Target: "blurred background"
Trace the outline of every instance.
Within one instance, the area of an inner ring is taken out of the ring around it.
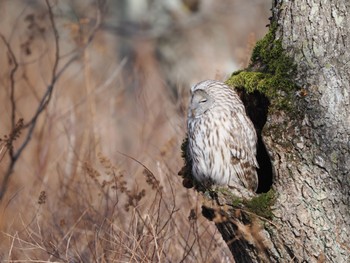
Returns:
[[[254,43],[266,34],[271,0],[149,0],[85,1],[1,0],[0,5],[0,66],[0,137],[11,134],[11,122],[15,112],[16,121],[22,117],[26,124],[32,119],[52,79],[55,62],[60,73],[54,86],[50,101],[38,119],[29,143],[17,161],[5,194],[0,204],[0,260],[34,260],[68,262],[101,262],[118,261],[149,262],[233,262],[230,254],[213,224],[200,216],[200,198],[193,190],[184,188],[178,173],[183,164],[180,147],[186,133],[186,112],[190,87],[197,82],[206,79],[225,80],[233,71],[247,67]],[[8,154],[9,150],[3,140],[0,144],[0,181],[4,176],[11,162]],[[15,151],[25,140],[29,129],[23,129],[21,135],[14,143]],[[58,50],[55,44],[55,36],[49,10],[50,5],[58,37]],[[19,65],[15,71],[11,51]]]

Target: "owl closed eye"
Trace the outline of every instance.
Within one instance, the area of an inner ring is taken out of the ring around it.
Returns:
[[[204,90],[197,90],[193,92],[190,106],[189,111],[189,117],[195,118],[200,116],[204,113],[209,109],[210,109],[214,102],[214,99],[207,94]]]

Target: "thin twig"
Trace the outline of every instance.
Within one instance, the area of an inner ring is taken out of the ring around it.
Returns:
[[[45,109],[48,104],[50,100],[56,83],[59,78],[62,74],[69,66],[78,56],[72,57],[58,72],[58,65],[60,60],[59,37],[58,31],[55,22],[54,17],[51,6],[48,0],[46,2],[49,14],[52,30],[53,28],[55,43],[55,59],[52,70],[52,74],[50,84],[49,84],[45,93],[42,98],[34,115],[28,123],[23,126],[23,129],[28,128],[27,134],[23,142],[16,152],[15,152],[10,148],[9,152],[11,160],[4,177],[0,189],[0,201],[1,201],[6,191],[9,181],[14,169],[14,167],[18,159],[28,144],[31,139],[34,129],[37,123],[37,119]],[[15,109],[14,88],[15,83],[14,78],[15,71],[13,69],[10,76],[11,84],[11,94],[12,111],[13,109],[11,122],[14,129],[15,126],[14,121],[15,115],[14,114]],[[12,61],[14,61],[15,65],[17,64],[14,54],[10,48],[9,51]],[[2,37],[8,48],[10,47],[5,39]],[[13,68],[16,69],[16,66]]]
[[[10,93],[11,113],[11,129],[12,131],[15,127],[16,121],[16,113],[15,94],[15,81],[14,77],[16,72],[18,68],[18,64],[17,60],[9,43],[4,36],[5,35],[0,34],[0,37],[6,46],[7,48],[9,59],[9,65],[13,64],[15,66],[11,69],[10,74]],[[14,154],[13,153],[13,149],[9,149],[10,155]]]
[[[81,221],[85,215],[89,210],[91,208],[88,208],[84,210],[84,211],[76,221],[70,228],[67,232],[61,239],[59,243],[56,245],[57,249],[59,249],[59,248],[63,243],[71,234],[76,227]],[[51,262],[52,258],[57,256],[53,255],[50,255],[50,257],[48,261]]]

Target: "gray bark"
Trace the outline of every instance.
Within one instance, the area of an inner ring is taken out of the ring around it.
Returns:
[[[282,40],[283,47],[295,61],[298,67],[298,75],[296,81],[303,91],[295,95],[301,97],[297,103],[298,119],[288,111],[276,111],[269,114],[262,135],[270,156],[274,172],[273,187],[277,194],[276,201],[273,208],[274,218],[270,221],[259,218],[244,220],[245,212],[224,208],[211,208],[212,214],[209,218],[214,220],[238,262],[350,262],[350,215],[349,211],[350,197],[350,66],[350,2],[346,0],[329,1],[309,0],[290,1],[284,0],[276,0],[273,6],[273,19],[278,25],[276,38]],[[222,220],[216,219],[219,213]]]
[[[280,195],[276,207],[277,219],[284,225],[279,234],[283,237],[284,244],[291,248],[295,257],[299,261],[317,262],[317,259],[324,258],[326,262],[350,262],[350,248],[349,244],[350,224],[349,204],[350,198],[350,100],[349,96],[350,88],[350,15],[350,2],[346,0],[328,1],[304,0],[302,1],[278,1],[274,10],[274,15],[279,26],[277,36],[282,40],[283,46],[294,59],[298,66],[299,77],[298,81],[300,86],[305,89],[306,95],[300,106],[303,117],[302,121],[289,120],[287,116],[283,119],[272,115],[265,129],[272,131],[271,127],[281,124],[286,127],[281,134],[270,132],[265,134],[268,149],[270,149],[276,174],[274,187]],[[284,142],[290,143],[289,147],[284,147]]]

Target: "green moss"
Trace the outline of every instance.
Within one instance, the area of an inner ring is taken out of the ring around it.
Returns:
[[[246,201],[243,202],[246,208],[251,212],[260,216],[268,219],[272,219],[273,218],[273,214],[271,208],[275,201],[275,191],[271,189],[271,190],[266,193],[263,193],[258,195],[250,200]]]
[[[242,206],[243,202],[243,200],[235,196],[232,196],[232,198],[231,203],[233,207],[238,207]]]
[[[225,203],[229,202],[232,207],[246,210],[261,217],[267,218],[268,219],[272,219],[273,217],[272,209],[271,208],[275,201],[276,193],[275,191],[271,189],[267,193],[263,193],[259,194],[252,198],[248,200],[240,198],[234,195],[228,188],[224,187],[216,187],[215,189],[211,189],[207,192],[209,197],[213,199],[220,199],[225,200],[224,204]]]
[[[231,200],[231,203],[232,207],[233,207],[246,210],[261,217],[268,219],[272,219],[273,217],[272,209],[271,208],[275,201],[275,197],[276,195],[275,191],[271,189],[266,193],[261,193],[254,197],[249,200],[242,199],[237,197],[233,195],[228,191],[223,194],[227,197],[224,199],[229,200]]]
[[[272,107],[279,109],[290,109],[292,105],[295,92],[298,88],[294,81],[296,73],[296,66],[291,58],[286,53],[283,49],[281,41],[275,39],[275,37],[277,27],[275,23],[270,26],[270,30],[262,40],[258,41],[252,53],[250,65],[245,70],[235,71],[226,82],[228,85],[239,88],[244,88],[249,93],[256,91],[256,90],[266,95],[269,99]]]
[[[242,205],[243,201],[243,200],[232,194],[232,193],[229,188],[225,187],[214,187],[216,188],[211,188],[211,195],[212,199],[221,199],[225,200],[225,203],[228,202],[234,207],[238,207]]]

